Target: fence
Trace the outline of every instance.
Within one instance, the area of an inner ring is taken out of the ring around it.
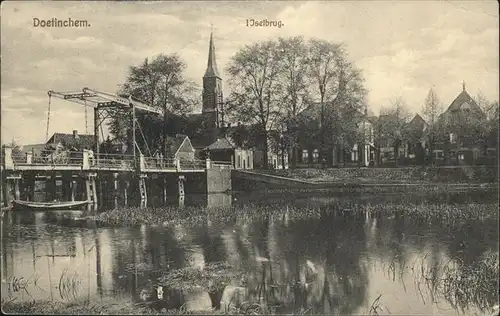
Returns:
[[[144,157],[144,168],[147,169],[174,169],[176,168],[175,159],[171,158],[164,158],[148,157]]]
[[[129,169],[134,168],[134,155],[116,154],[104,154],[98,153],[100,154],[89,155],[89,166],[100,169]]]

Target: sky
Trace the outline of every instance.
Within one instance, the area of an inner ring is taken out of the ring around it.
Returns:
[[[1,7],[1,142],[15,141],[20,144],[42,143],[46,141],[48,98],[47,91],[80,91],[85,87],[107,92],[116,92],[125,79],[131,65],[138,65],[147,57],[151,58],[159,54],[178,53],[187,65],[186,76],[201,85],[207,62],[209,37],[213,26],[217,63],[223,78],[224,94],[228,95],[224,69],[231,57],[245,45],[271,38],[294,36],[314,37],[345,44],[350,58],[362,72],[368,92],[367,101],[370,111],[376,114],[393,99],[400,97],[406,102],[412,113],[419,113],[429,89],[433,87],[446,108],[462,90],[462,82],[465,81],[467,91],[473,96],[481,93],[491,100],[499,100],[499,26],[497,1],[379,1],[304,1],[253,1],[237,2],[209,1],[155,2],[37,2],[3,1]],[[53,98],[51,106],[49,136],[56,132],[93,132],[93,115],[89,108],[86,125],[84,106]],[[43,28],[34,26],[34,18],[42,20],[56,18],[60,20],[86,20],[89,26],[81,28]],[[283,27],[247,27],[247,19],[281,21]]]

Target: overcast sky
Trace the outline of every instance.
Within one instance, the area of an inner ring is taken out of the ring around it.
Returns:
[[[124,80],[130,65],[136,65],[146,58],[162,53],[179,53],[188,65],[186,75],[200,84],[206,66],[209,36],[213,22],[218,67],[222,72],[231,56],[246,44],[272,37],[293,36],[315,37],[346,44],[350,57],[363,72],[368,92],[368,106],[375,113],[396,97],[402,97],[414,113],[419,111],[430,87],[434,88],[446,108],[462,89],[462,81],[466,82],[467,91],[473,96],[480,92],[493,101],[499,98],[499,36],[498,5],[496,1],[407,1],[287,2],[190,2],[83,2],[1,2],[1,72],[2,140],[8,142],[13,139],[22,144],[44,142],[47,122],[48,90],[63,91],[75,91],[87,87],[114,93]],[[49,134],[57,132],[85,131],[85,119],[83,106],[55,99],[52,104]],[[33,26],[33,18],[87,20],[90,26],[85,28],[42,28]],[[284,27],[246,27],[246,19],[283,21]],[[92,132],[92,114],[89,110],[87,131]]]

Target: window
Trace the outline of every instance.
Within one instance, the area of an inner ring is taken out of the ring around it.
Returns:
[[[317,163],[319,158],[319,153],[318,149],[314,149],[313,154],[313,163]]]
[[[450,139],[450,143],[456,143],[456,134],[452,133],[449,134]]]
[[[460,153],[459,156],[459,160],[464,160],[465,158],[464,154],[462,153]]]
[[[304,162],[308,162],[308,150],[303,150],[302,153],[302,161]]]

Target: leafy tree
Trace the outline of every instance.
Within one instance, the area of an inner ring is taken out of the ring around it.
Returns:
[[[232,57],[227,67],[227,71],[230,76],[230,94],[227,111],[231,115],[242,121],[250,122],[256,124],[259,129],[259,142],[264,153],[263,167],[268,169],[268,133],[280,113],[279,100],[280,93],[282,88],[278,80],[279,68],[279,61],[280,57],[277,53],[277,43],[269,40],[244,47]]]
[[[162,150],[166,150],[166,136],[178,132],[173,130],[173,125],[178,129],[182,124],[177,123],[183,120],[183,115],[191,110],[196,101],[194,94],[196,87],[194,83],[184,78],[185,64],[177,54],[168,55],[160,54],[151,61],[147,59],[141,64],[137,66],[131,66],[125,82],[118,93],[125,96],[131,95],[135,99],[145,102],[154,107],[164,109],[164,118],[151,113],[137,113],[136,139],[141,149],[152,151],[160,149],[158,144],[163,144]],[[129,138],[132,127],[132,120],[130,110],[113,109],[109,126],[111,134],[120,141],[125,141]]]
[[[312,84],[310,88],[311,94],[319,96],[320,113],[319,118],[320,159],[324,159],[324,151],[328,144],[330,148],[335,144],[339,144],[343,147],[353,145],[353,139],[348,135],[355,135],[357,130],[356,112],[363,108],[366,91],[363,85],[363,79],[359,70],[355,68],[354,64],[348,60],[347,54],[343,45],[316,39],[312,39],[309,43],[309,52],[310,56],[309,69]]]

